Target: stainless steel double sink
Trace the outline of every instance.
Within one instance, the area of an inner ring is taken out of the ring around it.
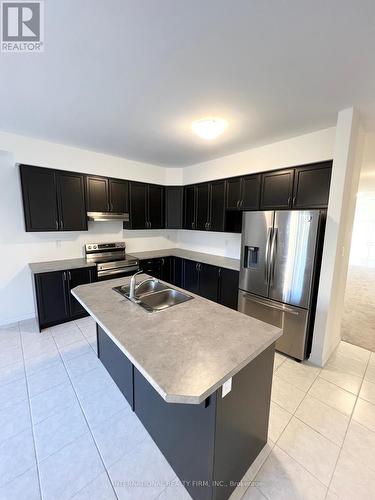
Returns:
[[[154,280],[145,282],[137,287],[135,293],[136,298],[132,301],[139,305],[149,312],[160,311],[187,301],[193,299],[191,296],[162,283],[156,279]],[[112,288],[121,295],[129,300],[130,285],[126,285],[116,287]]]

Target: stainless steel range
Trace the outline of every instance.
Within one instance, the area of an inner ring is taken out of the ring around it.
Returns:
[[[99,281],[128,276],[132,275],[139,270],[139,261],[137,258],[126,255],[126,247],[125,242],[116,242],[112,243],[89,243],[85,245],[86,261],[96,263],[97,269],[97,275]]]

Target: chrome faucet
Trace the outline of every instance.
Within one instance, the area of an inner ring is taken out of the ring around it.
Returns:
[[[129,299],[133,301],[135,300],[136,279],[136,277],[137,275],[142,273],[143,271],[141,270],[132,275],[130,282],[129,295]]]
[[[133,275],[132,276],[130,282],[129,295],[129,299],[132,301],[136,301],[137,297],[136,296],[136,289],[137,289],[142,285],[147,282],[152,281],[157,281],[156,279],[151,277],[149,278],[144,279],[144,280],[137,284],[136,281],[136,277],[139,273],[140,274],[144,272],[141,270]]]

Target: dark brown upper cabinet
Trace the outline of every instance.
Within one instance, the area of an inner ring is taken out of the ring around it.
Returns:
[[[129,213],[129,185],[128,181],[117,179],[113,179],[109,178],[109,195],[110,211],[114,213]]]
[[[87,220],[84,190],[84,176],[82,175],[70,172],[60,172],[56,174],[57,184],[57,194],[59,218],[59,226],[60,230],[71,231],[87,230]]]
[[[207,225],[206,229],[212,231],[218,231],[216,232],[224,231],[225,225],[225,219],[226,213],[225,209],[226,193],[226,180],[219,180],[209,183],[209,213],[208,218]]]
[[[124,213],[128,213],[128,181],[97,176],[86,176],[87,208],[88,212],[101,212]]]
[[[292,207],[293,187],[294,169],[285,169],[283,170],[269,172],[262,174],[260,209],[263,210],[287,209]]]
[[[261,178],[259,174],[245,176],[227,179],[227,199],[226,208],[232,210],[255,210],[259,209],[260,181]]]
[[[187,229],[192,229],[206,231],[223,231],[225,222],[225,211],[226,181],[224,180],[216,181],[189,186],[185,188],[185,222],[184,227]]]
[[[208,230],[209,213],[210,191],[210,187],[208,182],[203,184],[198,184],[196,187],[196,198],[195,196],[196,204],[196,225],[195,229],[200,230]]]
[[[164,216],[164,188],[163,186],[148,184],[148,215],[149,229],[161,229],[165,227]]]
[[[164,227],[164,187],[156,185],[148,184],[137,182],[130,182],[129,193],[130,191],[130,218],[129,222],[124,222],[124,229],[160,229]]]
[[[293,208],[302,209],[323,208],[327,206],[328,204],[331,176],[331,170],[332,162],[328,161],[295,168],[295,173],[293,199]]]
[[[184,190],[183,186],[165,186],[165,227],[169,229],[182,229],[184,224],[183,215],[183,207],[184,209],[183,200],[183,196]]]
[[[109,193],[108,189],[109,179],[107,178],[95,176],[87,176],[86,180],[87,190],[87,208],[88,212],[110,212],[109,197]]]
[[[20,165],[20,169],[26,232],[53,231],[78,231],[87,230],[87,223],[84,190],[84,176],[78,173],[61,171],[26,165]]]
[[[185,207],[184,214],[184,228],[189,229],[196,230],[196,186],[186,186],[184,192]]]

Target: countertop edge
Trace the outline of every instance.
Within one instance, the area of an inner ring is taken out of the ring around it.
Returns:
[[[245,359],[234,369],[223,377],[218,382],[208,389],[201,396],[186,396],[167,394],[132,356],[128,353],[126,349],[112,334],[81,299],[76,295],[73,288],[71,291],[72,294],[96,322],[100,326],[116,345],[165,401],[169,403],[188,404],[201,404],[205,399],[211,395],[229,379],[237,374],[242,369],[277,340],[282,335],[282,331],[280,328],[271,340],[267,342]]]
[[[135,252],[127,254],[140,260],[144,260],[156,258],[171,257],[177,257],[192,261],[196,261],[223,268],[239,272],[240,270],[240,259],[236,259],[236,258],[196,251],[197,250],[190,250],[176,247],[167,249],[154,250]],[[215,263],[214,260],[218,260],[223,261]],[[186,255],[179,255],[180,252]],[[233,262],[224,262],[227,260],[231,261]],[[207,260],[204,262],[200,259]],[[189,255],[190,252],[193,255]]]

